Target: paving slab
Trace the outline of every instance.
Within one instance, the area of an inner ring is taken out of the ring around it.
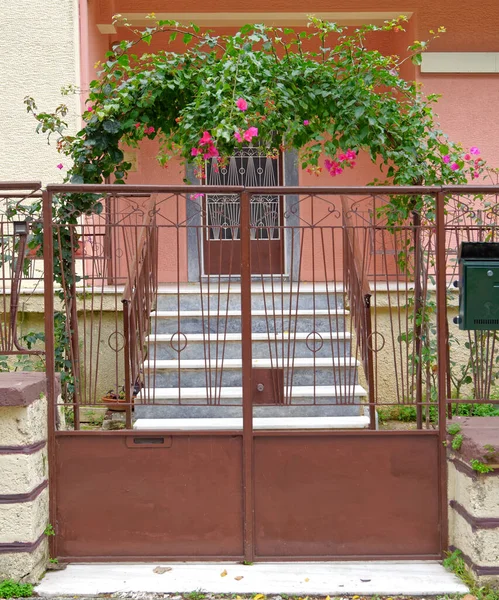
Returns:
[[[432,561],[365,561],[359,562],[330,562],[258,563],[246,566],[239,563],[177,563],[173,562],[130,564],[71,564],[64,570],[47,573],[35,591],[41,596],[91,596],[101,594],[132,593],[186,593],[199,590],[209,593],[262,594],[283,594],[305,596],[316,595],[343,596],[351,594],[367,595],[425,596],[468,593],[468,589],[454,574],[447,571],[440,563]]]

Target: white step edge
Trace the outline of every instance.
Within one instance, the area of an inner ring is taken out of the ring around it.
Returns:
[[[333,316],[338,315],[342,316],[350,314],[348,310],[342,309],[300,309],[298,310],[286,308],[282,309],[269,307],[269,309],[253,309],[251,312],[252,316],[266,316],[270,319],[277,317],[284,316],[285,318],[297,316]],[[179,310],[160,310],[151,312],[151,318],[190,317],[226,317],[224,316],[234,317],[241,316],[241,310],[225,310],[222,305],[220,310]]]
[[[264,281],[263,286],[261,281],[253,281],[251,285],[251,292],[254,294],[272,294],[272,290],[276,294],[293,292],[295,294],[328,293],[332,294],[344,292],[344,286],[342,282],[320,282],[314,283],[308,282],[292,283],[279,281],[277,278],[273,281]],[[199,295],[201,293],[205,294],[209,292],[210,294],[225,293],[229,292],[235,294],[241,294],[241,287],[239,282],[223,282],[213,281],[208,285],[206,282],[189,284],[159,284],[158,289],[158,295],[185,294]]]
[[[299,398],[304,397],[344,397],[348,395],[348,397],[367,397],[367,390],[360,385],[344,386],[300,386],[294,386],[285,389],[285,397],[289,397],[289,392],[291,389],[291,397]],[[179,399],[180,396],[183,400],[193,399],[206,399],[211,396],[206,387],[188,388],[144,388],[136,398],[140,400],[141,396],[157,400],[170,399]],[[211,394],[216,397],[221,399],[228,398],[233,399],[242,398],[242,387],[222,387],[220,388],[211,388]]]
[[[315,339],[319,342],[321,338],[324,340],[336,340],[351,339],[351,333],[343,331],[335,332],[315,332],[316,338],[313,337],[314,332],[308,333],[300,332],[286,331],[283,333],[252,333],[252,341],[280,341],[297,340],[306,341],[309,337],[311,342]],[[217,333],[207,332],[205,333],[190,333],[182,334],[182,339],[189,342],[220,341],[242,341],[242,333]],[[169,334],[151,334],[147,336],[146,341],[153,342],[170,342],[174,336],[178,335],[177,333]]]
[[[347,429],[365,429],[369,427],[370,419],[366,416],[356,417],[264,417],[253,418],[253,430],[324,430]],[[137,419],[133,427],[136,431],[211,431],[230,430],[243,431],[243,418],[196,418],[160,419]]]
[[[312,367],[316,368],[337,367],[353,367],[360,366],[360,362],[351,357],[339,357],[335,358],[299,358],[289,359],[285,358],[263,359],[253,359],[252,364],[254,368],[305,368]],[[242,368],[242,359],[207,360],[203,359],[196,359],[166,360],[161,359],[149,361],[149,360],[144,361],[144,370],[157,369],[203,369],[208,368],[212,369],[216,368],[225,370]]]

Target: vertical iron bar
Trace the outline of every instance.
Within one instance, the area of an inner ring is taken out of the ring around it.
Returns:
[[[415,276],[414,305],[415,343],[416,369],[416,411],[417,429],[422,429],[422,386],[423,382],[422,371],[422,358],[421,354],[422,344],[422,340],[421,336],[422,332],[422,316],[421,311],[422,307],[421,288],[422,267],[421,254],[421,215],[415,211],[413,214],[414,251],[415,257],[414,272]]]
[[[373,350],[372,346],[373,340],[372,333],[371,310],[371,294],[364,294],[365,331],[366,348],[365,349],[367,356],[366,366],[367,366],[368,393],[370,424],[371,429],[376,429],[376,417],[375,394],[375,386],[373,362]],[[351,397],[354,398],[354,392],[352,392]]]
[[[124,341],[124,359],[125,363],[124,365],[125,385],[124,385],[126,409],[126,429],[132,429],[132,404],[131,406],[132,398],[132,388],[135,384],[131,379],[131,361],[132,359],[130,345],[130,324],[129,301],[125,299],[123,301],[123,319]]]
[[[436,269],[437,291],[437,321],[438,375],[438,399],[439,431],[439,481],[440,503],[440,539],[442,557],[448,546],[448,529],[447,514],[448,510],[447,501],[447,455],[444,443],[446,439],[447,393],[447,363],[445,359],[447,354],[446,321],[446,264],[445,231],[445,193],[441,191],[436,194]]]
[[[57,531],[56,508],[56,482],[57,478],[56,459],[56,443],[55,438],[57,402],[55,380],[54,293],[53,270],[54,265],[53,250],[52,198],[51,193],[45,190],[43,194],[43,249],[44,271],[44,299],[46,382],[48,428],[47,433],[47,440],[49,467],[49,522],[53,524]],[[49,552],[51,557],[57,557],[57,536],[49,536]]]
[[[243,419],[243,478],[244,500],[244,557],[246,561],[253,562],[254,556],[254,508],[253,485],[253,416],[252,393],[252,329],[251,306],[251,249],[250,212],[251,196],[249,192],[245,191],[241,193],[240,204],[241,270],[241,317],[242,347],[242,387]]]

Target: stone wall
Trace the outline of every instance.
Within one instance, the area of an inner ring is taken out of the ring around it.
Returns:
[[[449,450],[448,475],[449,515],[449,534],[451,549],[459,549],[463,557],[480,585],[491,585],[499,588],[499,417],[482,418],[478,417],[466,418],[455,418],[451,423],[458,423],[462,429],[456,435],[463,435],[463,443],[458,451]],[[479,473],[473,469],[470,463],[474,458],[494,470],[487,473]]]
[[[48,557],[48,546],[47,537],[44,533],[49,522],[48,471],[47,442],[47,410],[45,373],[14,372],[0,374],[0,579],[7,578],[31,582],[38,580],[45,570]]]

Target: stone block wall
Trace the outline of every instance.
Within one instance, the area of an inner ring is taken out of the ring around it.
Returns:
[[[461,428],[458,434],[463,436],[462,447],[456,451],[449,451],[448,472],[449,518],[449,533],[451,550],[458,549],[480,585],[499,587],[499,417],[482,418],[478,417],[462,417],[453,419],[452,423],[458,423]],[[493,470],[487,473],[480,473],[472,469],[471,462],[474,458]]]
[[[24,372],[0,373],[0,579],[7,578],[31,582],[36,582],[45,570],[48,557],[48,541],[44,532],[49,522],[47,435],[47,410],[45,373]]]

